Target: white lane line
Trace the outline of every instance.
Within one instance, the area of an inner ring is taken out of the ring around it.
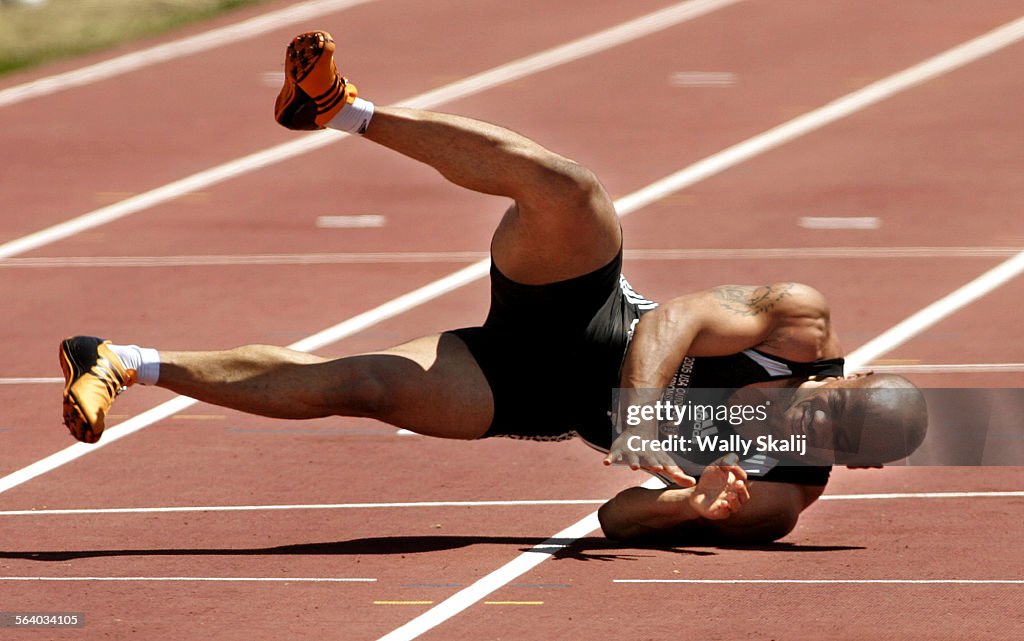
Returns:
[[[0,581],[83,582],[260,582],[289,583],[293,582],[362,583],[376,582],[377,578],[347,577],[218,577],[152,576],[68,576],[64,577],[50,576],[0,576]]]
[[[895,95],[991,54],[1024,38],[1024,18],[1019,18],[918,64],[871,84],[765,132],[739,143],[658,181],[620,201],[623,207],[634,209],[633,200],[649,203],[748,160],[767,151],[855,113]]]
[[[882,100],[1007,46],[1024,37],[1024,17],[901,72],[866,87],[677,172],[617,201],[616,206],[621,215],[625,215],[667,195],[876,103]],[[479,261],[447,277],[295,344],[294,349],[314,349],[360,329],[396,315],[485,275],[488,269],[488,261]],[[390,641],[414,638],[441,623],[541,562],[546,556],[531,565],[523,559],[535,558],[526,553],[384,637]],[[110,429],[116,432],[111,439],[89,446],[79,443],[1,479],[0,488],[2,492],[144,427],[154,421],[179,411],[175,404],[188,407],[196,401],[179,397]],[[593,530],[596,523],[596,511],[556,536],[591,526],[581,537]],[[154,419],[141,419],[150,414]]]
[[[256,511],[305,510],[390,509],[469,507],[514,507],[568,505],[600,505],[606,501],[598,499],[542,499],[536,500],[430,501],[410,502],[314,504],[226,506],[185,506],[163,507],[113,508],[89,508],[0,511],[0,516],[77,515],[131,514]]]
[[[11,385],[34,384],[49,384],[64,383],[64,379],[61,377],[38,377],[34,378],[30,377],[15,377],[11,378],[0,378],[0,385]]]
[[[599,527],[597,513],[593,512],[545,541],[533,547],[506,564],[463,589],[391,632],[380,637],[378,641],[402,641],[414,639],[483,599],[488,595],[510,583],[566,547]]]
[[[439,297],[449,292],[481,278],[488,273],[489,264],[487,260],[476,263],[383,304],[288,346],[291,350],[312,351],[352,335]],[[105,430],[101,441],[92,445],[79,442],[0,478],[0,494],[30,480],[104,447],[196,404],[196,400],[181,395]]]
[[[404,252],[351,252],[329,253],[138,256],[25,257],[0,259],[0,268],[136,268],[287,265],[474,262],[489,257],[485,251],[408,251]],[[997,258],[1015,256],[1021,248],[977,246],[952,247],[826,247],[663,249],[625,249],[625,257],[630,260],[661,261],[717,260],[870,259],[888,258],[917,259]],[[376,219],[367,224],[346,222],[332,226],[376,226]]]
[[[246,505],[140,507],[128,508],[79,508],[0,511],[0,517],[11,516],[49,516],[94,515],[174,513],[270,511],[313,510],[387,509],[432,508],[528,507],[564,505],[602,505],[608,499],[540,499],[534,500],[419,501],[413,502],[367,503]],[[834,500],[861,501],[919,499],[960,499],[1024,497],[1024,491],[979,491],[975,492],[944,492],[825,495],[818,499],[823,501]]]
[[[862,259],[897,258],[901,259],[920,258],[926,259],[937,258],[972,258],[1005,257],[1015,255],[1020,251],[1020,247],[963,246],[935,247],[860,247],[840,246],[834,247],[740,248],[676,249],[642,249],[626,250],[625,257],[637,260],[710,260],[753,259],[757,260],[772,259]],[[0,260],[0,267],[4,267],[4,262]]]
[[[362,214],[360,215],[337,215],[319,216],[315,222],[315,226],[319,228],[342,228],[346,229],[361,228],[378,228],[383,227],[387,224],[387,219],[384,215],[370,214]]]
[[[893,365],[870,365],[870,369],[877,373],[914,374],[950,374],[955,373],[964,374],[987,373],[1009,373],[1024,372],[1024,363],[986,363],[982,364],[915,364]]]
[[[281,254],[223,255],[142,256],[78,257],[35,257],[0,259],[0,268],[114,268],[240,266],[267,265],[276,266],[287,265],[413,263],[444,263],[475,262],[488,257],[488,253],[483,251],[450,251],[444,252],[414,251],[410,252],[359,252],[337,253]]]
[[[881,225],[881,220],[877,217],[801,217],[799,221],[799,226],[809,229],[827,230],[846,229],[869,230],[878,229]]]
[[[400,102],[396,106],[431,108],[627,43],[698,17],[742,0],[687,0],[666,8],[553,48],[514,61]],[[201,190],[213,185],[313,151],[345,138],[347,134],[332,130],[326,130],[300,136],[294,140],[225,163],[14,240],[0,244],[0,258],[6,258],[35,249],[177,198],[187,193]]]
[[[679,71],[671,74],[668,81],[670,86],[676,87],[699,88],[722,88],[734,86],[737,81],[736,73],[728,72],[694,71]]]
[[[865,494],[833,495],[823,495],[817,500],[870,500],[931,499],[995,498],[1018,497],[1024,497],[1024,491],[985,491],[981,492],[938,492],[916,493],[887,493]]]
[[[97,82],[153,65],[224,46],[233,46],[241,40],[250,38],[294,24],[367,3],[373,0],[310,0],[229,25],[145,49],[132,52],[91,65],[66,72],[49,76],[0,90],[0,108],[19,103],[34,98],[50,95],[60,91]]]
[[[251,154],[164,185],[16,239],[0,244],[0,258],[5,258],[27,252],[175,199],[185,194],[203,189],[235,177],[240,176],[276,163],[323,147],[344,136],[340,132],[326,131],[301,136],[290,142]]]
[[[972,303],[1018,276],[1024,271],[1024,250],[1016,255],[964,285],[951,293],[917,312],[855,350],[846,357],[846,368],[851,372],[861,369],[870,369],[870,362],[878,357],[891,351],[956,312]]]
[[[690,584],[710,584],[729,585],[752,584],[758,585],[765,584],[798,584],[821,585],[864,584],[890,584],[919,585],[938,584],[975,585],[1024,585],[1024,580],[1016,579],[613,579],[612,583],[630,584],[646,583],[665,584],[671,583]]]

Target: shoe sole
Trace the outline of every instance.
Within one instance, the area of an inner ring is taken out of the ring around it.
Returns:
[[[334,75],[332,84],[318,95],[312,96],[298,84],[303,82],[322,60],[325,54],[334,55],[327,52],[327,45],[334,42],[330,35],[324,32],[311,32],[295,37],[289,45],[286,52],[285,71],[285,82],[275,104],[275,118],[279,124],[294,130],[316,130],[325,128],[325,124],[318,123],[317,118],[333,111],[336,112],[342,103],[355,96],[355,88],[339,75],[333,65]]]
[[[315,130],[323,128],[315,121],[318,112],[317,102],[304,91],[298,84],[310,73],[323,55],[324,45],[319,38],[312,38],[310,34],[304,34],[292,40],[286,51],[285,82],[277,100],[275,118],[279,124],[293,130]]]
[[[70,390],[71,385],[82,373],[70,355],[68,349],[68,341],[64,340],[61,345],[59,351],[60,362],[65,381],[65,387],[63,397],[63,420],[65,425],[75,438],[86,443],[94,443],[98,441],[104,429],[102,422],[96,426],[97,430],[90,426],[78,401]]]
[[[322,58],[327,43],[334,40],[323,32],[312,32],[298,36],[292,40],[287,49],[288,61],[286,68],[286,74],[296,85],[304,80]]]

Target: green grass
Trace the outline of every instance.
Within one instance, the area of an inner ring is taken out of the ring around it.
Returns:
[[[256,4],[267,0],[50,0],[39,7],[0,4],[0,75],[63,58],[107,49],[126,42],[158,34],[186,24],[210,18],[240,7]]]

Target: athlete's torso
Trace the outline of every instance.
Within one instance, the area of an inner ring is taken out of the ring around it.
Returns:
[[[758,384],[805,380],[811,377],[842,376],[844,359],[840,358],[823,359],[811,362],[797,362],[752,348],[738,353],[724,356],[706,357],[686,356],[680,364],[668,387],[667,395],[680,402],[690,390],[737,389]],[[619,328],[626,328],[623,344],[627,350],[636,325],[643,314],[655,308],[656,304],[642,297],[631,288],[623,277],[621,281],[623,308]],[[743,465],[751,474],[761,476],[773,470],[779,465],[779,460],[755,453],[743,460]],[[716,435],[726,439],[734,433],[727,422],[713,421],[687,428],[692,436],[695,431],[703,436]],[[708,452],[688,457],[684,469],[691,474],[699,474],[703,467],[723,453]],[[580,433],[588,443],[606,451],[617,433],[614,428],[600,435],[591,430]],[[804,482],[805,472],[779,469],[772,474],[776,481],[795,473],[794,482]],[[613,387],[618,387],[617,370]],[[827,479],[827,467],[825,472],[822,478]],[[813,478],[811,484],[818,484]]]

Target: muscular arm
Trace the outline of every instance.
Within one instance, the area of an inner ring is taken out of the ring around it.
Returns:
[[[767,353],[799,361],[808,361],[840,355],[838,341],[831,327],[826,299],[811,287],[795,283],[780,283],[766,286],[724,286],[672,300],[641,318],[625,360],[621,377],[624,404],[648,404],[657,400],[685,356],[727,356],[754,347]],[[707,515],[693,514],[693,479],[686,476],[666,454],[629,452],[628,439],[635,433],[649,439],[657,432],[650,425],[628,428],[615,440],[604,463],[624,461],[632,466],[667,475],[682,487],[657,491],[634,488],[619,495],[602,508],[602,523],[610,537],[628,539],[682,528],[692,532],[707,528]],[[784,484],[761,484],[766,488],[753,507],[745,507],[739,521],[730,517],[729,523],[744,523],[740,536],[784,535],[795,523],[797,514],[808,504],[800,492],[780,489]],[[732,526],[718,522],[714,528],[717,532]]]
[[[658,400],[685,356],[713,356],[733,354],[754,347],[784,358],[807,361],[839,355],[838,342],[830,326],[827,306],[823,296],[811,287],[794,283],[779,283],[765,286],[724,286],[674,299],[645,315],[639,322],[624,361],[620,382],[623,393],[619,400],[622,407],[650,405]],[[637,452],[629,448],[630,438],[653,439],[657,432],[655,424],[641,424],[627,428],[617,437],[604,461],[607,466],[621,461],[634,468],[665,474],[683,488],[695,483],[666,454],[657,452]]]
[[[667,385],[684,357],[729,355],[754,347],[764,348],[767,352],[795,360],[814,360],[838,351],[838,344],[831,330],[825,298],[813,288],[795,283],[778,283],[765,286],[724,286],[674,299],[645,315],[638,324],[623,366],[620,383],[623,388],[660,389]]]

